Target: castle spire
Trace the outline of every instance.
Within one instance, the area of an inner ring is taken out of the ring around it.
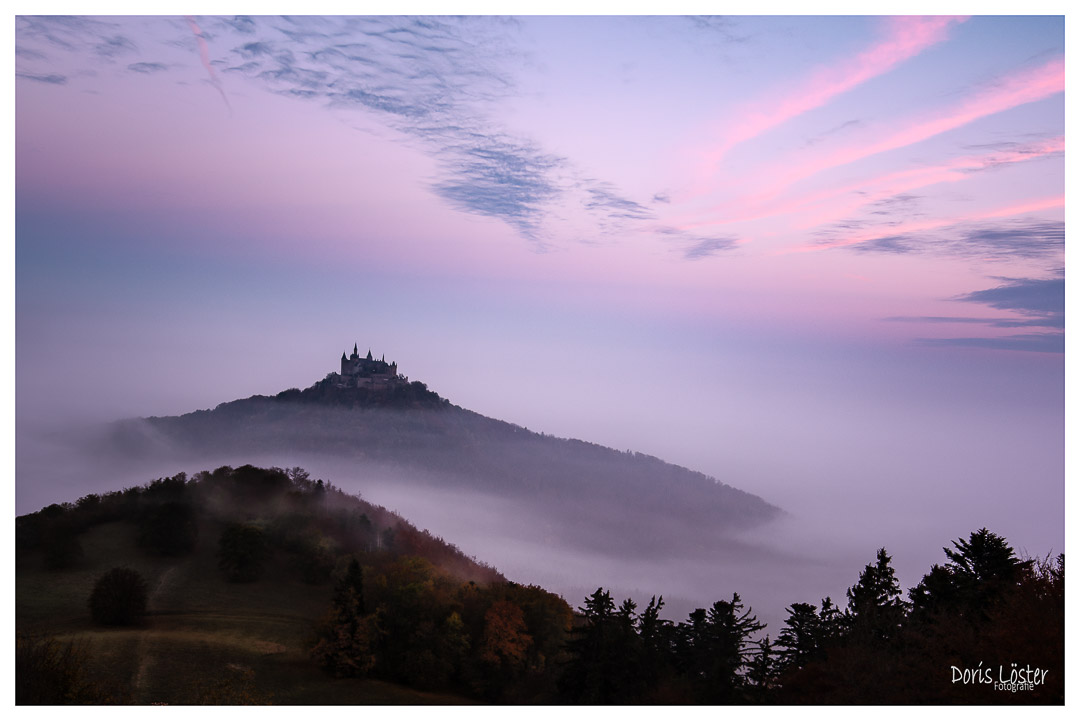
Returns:
[[[373,360],[372,352],[371,351],[369,347],[369,349],[366,358],[366,360],[371,361]]]
[[[353,355],[358,355],[358,348],[356,343],[354,343],[354,346]]]

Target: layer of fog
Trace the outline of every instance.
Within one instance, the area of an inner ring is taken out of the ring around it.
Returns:
[[[317,457],[210,458],[133,463],[75,451],[74,419],[63,428],[20,398],[16,440],[16,512],[26,513],[53,502],[72,501],[87,493],[109,491],[183,471],[190,473],[226,464],[299,465],[343,488],[396,511],[521,583],[538,583],[564,595],[575,607],[599,585],[644,604],[650,596],[664,594],[672,619],[736,592],[776,631],[790,602],[840,600],[879,546],[889,549],[904,588],[915,585],[932,563],[943,561],[942,546],[983,526],[1005,536],[1021,551],[1034,556],[1064,550],[1064,464],[1063,369],[1060,359],[1034,354],[935,353],[920,367],[917,353],[903,358],[861,357],[777,361],[775,355],[717,367],[714,353],[682,356],[679,376],[646,377],[641,360],[602,359],[603,374],[586,369],[553,383],[524,357],[487,369],[484,385],[470,385],[444,368],[441,378],[419,370],[415,375],[457,404],[537,430],[640,451],[706,473],[787,510],[783,519],[740,536],[740,548],[719,550],[714,560],[688,562],[676,556],[659,561],[618,554],[599,555],[567,547],[536,523],[528,508],[484,495],[442,492],[436,485]],[[88,388],[80,401],[92,408],[94,391]],[[615,506],[595,511],[618,514]]]

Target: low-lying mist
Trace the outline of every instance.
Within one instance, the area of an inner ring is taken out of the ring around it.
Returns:
[[[696,395],[677,396],[649,418],[611,412],[612,398],[574,396],[592,415],[547,429],[616,447],[638,450],[707,474],[779,507],[784,512],[767,522],[721,533],[681,518],[651,518],[648,524],[626,511],[621,498],[585,503],[575,493],[556,500],[565,513],[561,523],[551,523],[551,504],[464,487],[460,479],[406,470],[360,458],[276,450],[188,455],[162,439],[155,452],[140,459],[108,452],[99,444],[101,428],[19,418],[16,435],[16,512],[25,514],[52,503],[224,465],[301,466],[317,477],[397,512],[521,583],[537,583],[564,596],[575,607],[600,585],[644,605],[652,595],[664,595],[668,617],[681,620],[692,609],[738,593],[775,635],[791,602],[819,603],[826,594],[843,606],[844,593],[881,546],[888,549],[904,589],[914,586],[933,563],[944,562],[942,547],[984,526],[1008,539],[1020,553],[1033,557],[1064,551],[1064,431],[1060,405],[1062,376],[1025,359],[1022,385],[997,366],[959,363],[947,373],[915,372],[913,363],[851,365],[850,374],[811,393],[805,376],[783,376],[790,387],[759,383],[733,387],[721,379],[730,407],[717,413],[713,399],[723,395],[711,386]],[[700,547],[674,546],[665,540],[679,535],[708,537]],[[495,406],[486,412],[518,418]],[[523,419],[534,427],[546,427],[526,414]],[[614,420],[600,424],[601,409]],[[693,369],[693,377],[704,378],[704,369]],[[637,399],[647,406],[660,398]]]
[[[784,607],[797,600],[818,600],[815,595],[838,594],[855,579],[858,568],[837,558],[833,548],[805,543],[814,533],[799,516],[784,514],[751,532],[731,532],[713,540],[710,545],[695,549],[664,547],[663,525],[680,525],[680,519],[650,519],[656,545],[650,544],[650,526],[642,525],[641,545],[620,549],[591,536],[626,521],[617,502],[604,507],[577,508],[570,498],[571,520],[560,524],[527,501],[467,490],[436,477],[355,460],[293,453],[238,454],[226,453],[204,458],[189,458],[162,443],[160,457],[138,458],[89,450],[102,433],[101,425],[62,433],[19,433],[17,514],[35,511],[51,503],[72,502],[85,494],[113,491],[184,472],[190,474],[223,466],[300,467],[340,488],[393,511],[459,547],[464,553],[491,565],[512,580],[525,584],[538,584],[563,596],[573,607],[581,604],[587,595],[602,585],[620,598],[631,597],[643,606],[652,595],[665,597],[665,616],[680,621],[691,611],[737,592],[771,628],[782,624]]]

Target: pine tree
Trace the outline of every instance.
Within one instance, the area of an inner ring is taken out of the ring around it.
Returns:
[[[895,638],[906,614],[906,605],[901,598],[901,588],[891,565],[891,558],[883,547],[877,551],[876,563],[867,565],[861,574],[858,583],[847,591],[849,615],[852,633],[866,635],[875,640],[889,640]]]

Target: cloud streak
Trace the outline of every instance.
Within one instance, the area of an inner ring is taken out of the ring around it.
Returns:
[[[1057,57],[1038,67],[1010,74],[1002,78],[991,87],[974,95],[934,117],[917,121],[888,135],[882,140],[842,148],[822,157],[814,158],[784,173],[769,191],[773,195],[801,181],[828,170],[855,162],[879,154],[909,146],[991,115],[1025,104],[1045,99],[1064,91],[1064,57]]]
[[[723,141],[705,155],[705,175],[712,177],[726,154],[737,145],[753,139],[811,110],[824,106],[832,99],[892,69],[900,63],[911,58],[947,37],[949,26],[967,19],[958,17],[909,17],[887,18],[885,38],[853,58],[846,58],[835,64],[820,68],[803,81],[802,86],[787,94],[759,100],[751,106],[744,109],[725,131]]]
[[[198,50],[201,62],[208,74],[210,84],[218,91],[230,112],[232,114],[232,109],[227,96],[209,58],[209,51],[205,36],[195,20],[192,16],[185,16],[186,21],[196,39],[198,46]]]
[[[969,215],[892,224],[884,228],[875,228],[855,233],[841,233],[839,237],[825,238],[815,243],[788,249],[782,252],[808,252],[860,245],[884,239],[896,239],[933,230],[971,225],[983,221],[1054,209],[1063,208],[1065,200],[1063,195],[1047,198],[1037,199],[1010,206],[989,210]],[[993,247],[993,241],[1001,241],[1008,237],[1006,233],[969,229],[960,231],[968,241],[990,240],[985,246]],[[1063,228],[1059,234],[1056,227],[1039,223],[1032,227],[1039,231],[1038,235],[1045,237],[1045,231],[1049,229],[1049,238],[1052,244],[1059,239],[1063,240]],[[1037,256],[1047,249],[1045,243],[1039,241]],[[1024,246],[1012,245],[1013,250],[1018,253],[1023,251]],[[1004,248],[1010,247],[1002,244]]]
[[[929,346],[960,347],[1012,351],[1021,351],[1064,354],[1065,350],[1064,334],[1054,333],[1036,333],[1032,334],[1020,334],[997,337],[920,338],[915,341],[921,344]]]
[[[68,80],[65,75],[57,74],[53,73],[41,75],[37,74],[21,72],[17,72],[16,77],[42,83],[57,85],[62,85],[66,84]]]

